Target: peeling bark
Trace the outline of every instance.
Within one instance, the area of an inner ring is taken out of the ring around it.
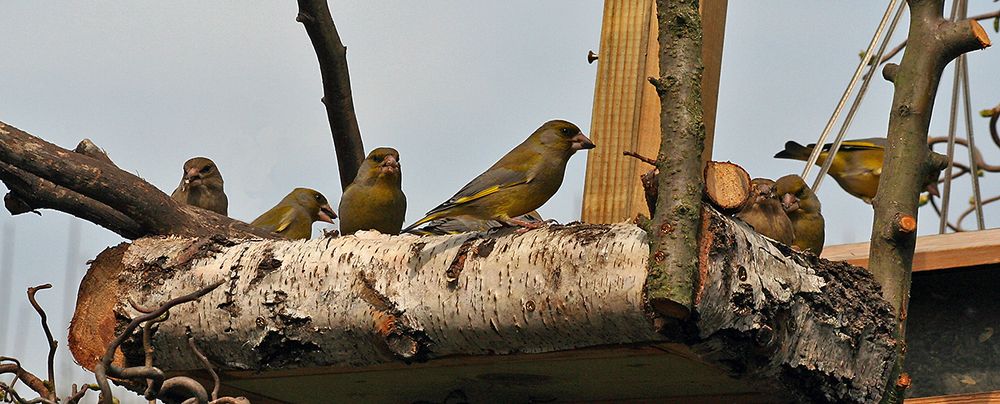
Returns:
[[[432,237],[387,236],[365,231],[355,236],[299,241],[256,240],[233,244],[224,239],[148,238],[107,250],[94,263],[82,286],[69,344],[77,361],[89,369],[111,331],[138,314],[126,303],[130,299],[155,304],[213,282],[226,280],[221,290],[172,311],[170,320],[159,324],[153,340],[157,365],[166,371],[198,369],[201,363],[187,348],[187,327],[208,358],[223,370],[270,370],[323,366],[359,369],[387,363],[422,361],[459,355],[502,357],[507,354],[551,352],[592,346],[657,343],[667,340],[650,321],[643,296],[649,253],[646,233],[631,224],[552,226],[519,234],[511,230]],[[882,364],[890,363],[893,351],[885,332],[893,323],[888,304],[880,300],[878,288],[865,270],[843,264],[832,264],[779,246],[709,208],[705,213],[702,285],[695,314],[685,325],[682,338],[713,361],[730,366],[735,377],[745,377],[780,396],[856,403],[872,397],[870,386],[882,386]],[[138,334],[122,348],[121,360],[127,365],[144,361]]]

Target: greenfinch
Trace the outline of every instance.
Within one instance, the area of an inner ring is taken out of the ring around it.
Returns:
[[[198,207],[223,215],[227,215],[228,205],[228,200],[224,190],[224,181],[216,164],[210,159],[203,157],[195,157],[186,161],[183,166],[183,174],[180,184],[171,194],[171,198],[181,203]]]
[[[504,226],[502,223],[492,220],[485,220],[473,219],[466,217],[457,217],[453,218],[443,218],[430,221],[423,226],[419,228],[411,230],[410,233],[422,236],[429,235],[450,235],[471,232],[485,231]],[[540,214],[535,210],[524,215],[518,216],[516,219],[527,222],[544,222]]]
[[[843,141],[827,173],[848,193],[870,204],[876,194],[882,168],[886,143],[886,138],[870,138]],[[794,141],[790,141],[785,143],[785,149],[774,155],[775,158],[791,159],[804,161],[808,161],[815,144],[804,146]],[[928,174],[924,182],[927,191],[932,195],[938,195],[937,184],[937,171]],[[825,162],[832,144],[825,144],[815,164],[822,166]]]
[[[394,235],[399,234],[405,219],[406,205],[406,198],[401,189],[401,171],[398,152],[394,149],[385,147],[372,150],[363,162],[355,179],[346,189],[339,204],[341,235],[352,234],[360,230],[376,230],[381,233]]]
[[[253,221],[252,225],[281,235],[289,239],[310,239],[312,231],[312,223],[319,221],[330,223],[337,217],[324,196],[317,191],[306,188],[296,188],[286,196],[276,205]]]
[[[793,174],[778,178],[775,184],[775,191],[792,224],[794,232],[794,240],[792,245],[802,251],[808,251],[819,256],[822,251],[825,237],[825,223],[821,211],[820,203],[814,192],[808,187],[800,176]]]
[[[774,181],[766,178],[756,178],[751,181],[750,188],[750,195],[736,216],[755,229],[759,233],[787,245],[792,246],[794,239],[794,231],[792,223],[776,195]]]
[[[501,223],[531,228],[540,227],[539,223],[526,222],[516,218],[543,205],[561,186],[568,160],[577,151],[596,147],[575,124],[562,120],[553,120],[545,123],[531,134],[526,140],[505,155],[492,166],[465,186],[450,199],[428,212],[426,216],[402,231],[407,232],[425,223],[442,218],[461,218],[479,220],[493,220]]]

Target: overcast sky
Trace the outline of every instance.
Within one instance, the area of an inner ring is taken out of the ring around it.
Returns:
[[[312,187],[339,201],[340,188],[315,55],[301,25],[295,22],[295,2],[185,1],[83,2],[43,8],[37,2],[6,0],[0,7],[0,120],[68,149],[86,136],[107,150],[116,163],[169,193],[179,182],[182,162],[199,154],[215,159],[225,177],[231,216],[249,222],[297,186]],[[408,2],[332,1],[332,12],[348,52],[355,103],[366,149],[388,145],[400,151],[409,223],[448,197],[548,119],[569,119],[589,133],[596,66],[585,63],[588,49],[599,50],[602,1],[519,1],[509,2]],[[879,1],[811,2],[790,1],[729,2],[714,158],[738,162],[754,176],[775,177],[802,170],[802,163],[770,158],[788,140],[815,142],[886,6]],[[0,245],[7,246],[0,255],[0,301],[0,317],[12,312],[0,333],[0,353],[19,357],[41,375],[45,344],[23,292],[28,286],[51,282],[56,288],[38,294],[64,347],[67,311],[88,259],[122,240],[113,233],[58,212],[12,217],[0,211]],[[819,193],[827,223],[827,244],[862,241],[870,235],[871,209],[827,180]],[[1000,102],[999,52],[988,50],[969,55],[973,108],[977,111]],[[579,218],[586,153],[577,153],[570,162],[563,188],[540,210],[543,215],[565,222]],[[891,84],[877,78],[848,137],[885,136]],[[934,134],[946,133],[951,78],[946,71],[932,126]],[[988,160],[998,161],[997,148],[989,142],[985,119],[975,116],[975,130]],[[936,232],[936,216],[927,208],[921,210],[920,232]],[[982,178],[985,196],[1000,193],[995,173]],[[964,179],[956,188],[955,206],[964,207],[969,194]],[[996,2],[973,2],[971,14],[995,10]],[[1000,209],[987,209],[987,226],[995,226]],[[73,383],[93,380],[76,370]],[[69,354],[63,348],[56,361],[69,364]]]

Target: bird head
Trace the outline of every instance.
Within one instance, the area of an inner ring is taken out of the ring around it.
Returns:
[[[369,170],[375,170],[378,176],[399,177],[401,172],[400,159],[399,154],[395,149],[386,147],[381,147],[373,150],[368,155],[364,164],[369,166]]]
[[[563,120],[553,120],[545,123],[533,133],[531,137],[547,148],[562,151],[570,155],[579,150],[591,149],[596,147],[594,143],[574,124]]]
[[[338,217],[329,204],[324,195],[317,191],[307,188],[297,188],[285,199],[291,199],[291,202],[303,207],[309,211],[313,221],[321,221],[329,223],[335,223],[332,221]]]
[[[819,212],[820,208],[819,200],[799,175],[791,174],[778,179],[775,184],[776,193],[780,196],[783,207],[786,212],[793,212],[800,209],[808,213]]]
[[[746,203],[754,203],[766,199],[775,198],[775,181],[765,178],[754,178],[750,184],[750,191]]]
[[[184,163],[183,170],[183,177],[182,182],[185,187],[191,188],[198,187],[221,188],[223,184],[223,180],[218,168],[212,160],[204,157],[196,157],[190,159]]]

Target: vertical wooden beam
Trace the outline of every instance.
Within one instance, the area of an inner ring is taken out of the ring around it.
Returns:
[[[658,65],[657,21],[654,0],[606,0],[604,11],[590,136],[599,147],[589,152],[584,193],[582,220],[593,223],[611,223],[623,221],[639,213],[648,214],[639,176],[652,168],[632,158],[624,157],[621,152],[631,150],[653,158],[658,153],[660,134],[660,102],[655,90],[646,78],[659,76]],[[720,75],[727,0],[703,0],[701,7],[704,27],[703,56],[705,67],[702,86],[706,137],[704,160],[710,159],[715,120],[719,79]]]

